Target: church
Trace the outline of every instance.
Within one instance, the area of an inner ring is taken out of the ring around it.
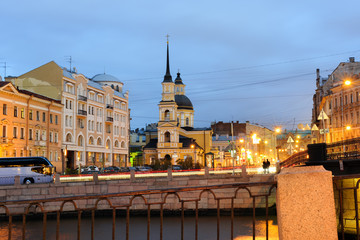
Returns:
[[[212,128],[194,128],[194,108],[191,101],[185,94],[185,86],[178,71],[175,81],[173,81],[170,71],[169,56],[169,44],[167,41],[167,50],[166,73],[162,82],[162,99],[158,105],[159,109],[159,120],[155,128],[147,130],[147,143],[143,148],[145,163],[152,164],[157,160],[171,160],[171,164],[177,164],[177,160],[184,160],[190,157],[193,159],[194,164],[198,163],[202,166],[212,166],[211,154],[210,154],[212,143]]]

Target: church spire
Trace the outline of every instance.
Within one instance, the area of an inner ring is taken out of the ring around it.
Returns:
[[[169,60],[169,43],[168,39],[169,35],[165,36],[167,37],[167,58],[166,73],[164,77],[164,81],[162,82],[172,82],[172,77],[170,73]]]

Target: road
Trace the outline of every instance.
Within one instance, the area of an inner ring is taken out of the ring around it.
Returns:
[[[81,175],[65,175],[60,177],[60,182],[68,182],[89,181],[93,181],[93,174],[83,174]],[[98,175],[99,180],[111,180],[126,179],[130,179],[130,172],[125,173],[100,174]],[[167,177],[168,173],[167,171],[152,171],[150,172],[135,172],[135,178],[158,177]],[[205,174],[204,168],[199,170],[191,170],[173,171],[172,174],[174,176],[180,176],[201,175]],[[263,169],[260,167],[247,167],[246,171],[249,174],[263,174]],[[209,174],[232,174],[234,169],[230,168],[232,169],[209,170]],[[276,173],[276,167],[270,167],[269,170],[270,173]],[[235,174],[241,174],[241,168],[237,168],[234,170]]]

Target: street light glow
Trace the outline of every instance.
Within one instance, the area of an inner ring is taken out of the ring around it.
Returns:
[[[346,125],[346,130],[350,130],[351,128],[352,127],[348,125],[347,127]]]
[[[348,86],[349,85],[351,84],[351,81],[349,80],[347,80],[343,83]]]
[[[275,131],[276,133],[280,133],[281,131],[281,129],[280,128],[276,128]]]

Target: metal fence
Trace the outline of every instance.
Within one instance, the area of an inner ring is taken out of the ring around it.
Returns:
[[[56,216],[56,239],[59,239],[59,232],[62,214],[66,211],[69,211],[69,205],[77,216],[77,232],[72,234],[77,234],[77,239],[81,239],[81,231],[83,226],[81,222],[85,212],[91,216],[91,226],[86,230],[91,232],[91,239],[94,239],[95,216],[98,211],[106,209],[111,212],[112,220],[112,239],[119,239],[120,234],[125,235],[125,239],[129,239],[131,234],[130,229],[130,222],[131,212],[134,207],[145,209],[147,220],[147,239],[150,239],[151,222],[153,209],[158,209],[160,220],[159,229],[160,239],[163,239],[164,215],[164,211],[176,208],[178,203],[181,220],[180,229],[181,236],[179,237],[184,240],[184,224],[185,210],[191,208],[195,215],[194,229],[195,229],[194,239],[199,239],[199,209],[205,206],[200,206],[201,202],[205,195],[212,197],[213,204],[208,203],[208,207],[213,209],[216,213],[217,224],[216,225],[216,238],[220,240],[221,212],[224,208],[229,210],[231,218],[230,239],[234,239],[234,224],[235,210],[245,206],[237,203],[238,198],[244,198],[246,192],[247,193],[252,213],[252,238],[255,239],[256,235],[256,221],[259,216],[258,209],[261,208],[265,211],[266,233],[266,239],[269,239],[269,204],[275,204],[274,193],[275,195],[276,182],[259,182],[255,183],[243,183],[219,185],[178,188],[129,192],[110,194],[67,197],[47,199],[15,201],[0,202],[0,209],[3,212],[2,217],[8,219],[7,230],[7,235],[8,239],[14,239],[12,235],[14,218],[22,218],[22,230],[21,239],[26,239],[26,229],[28,216],[34,212],[42,218],[42,239],[47,239],[47,225],[49,216]],[[125,217],[126,227],[124,232],[117,231],[116,218],[118,210],[126,211]],[[177,200],[175,205],[169,206],[169,199]],[[84,201],[91,202],[94,205],[84,207]],[[99,203],[106,203],[105,207]],[[41,239],[40,232],[37,239]],[[138,204],[141,199],[141,206],[136,204]],[[228,201],[228,205],[222,204]],[[24,210],[19,212],[19,208]]]

